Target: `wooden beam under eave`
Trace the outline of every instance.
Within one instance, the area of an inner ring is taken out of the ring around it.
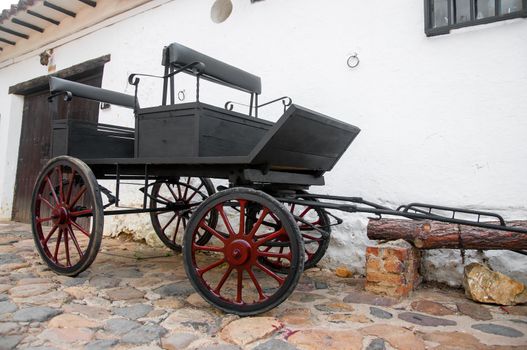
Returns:
[[[67,15],[71,17],[76,17],[76,13],[74,12],[59,6],[49,2],[50,1],[44,1],[43,5],[58,12],[60,12]]]
[[[25,34],[12,30],[11,29],[0,26],[0,31],[2,31],[9,34],[25,39],[29,39],[29,36]]]
[[[11,41],[7,39],[0,37],[0,42],[3,42],[7,44],[15,46],[16,44],[16,42]]]
[[[16,24],[39,32],[42,33],[44,32],[44,29],[33,24],[25,21],[23,21],[17,18],[12,18],[12,20],[11,21]]]
[[[27,10],[27,12],[28,14],[38,18],[46,21],[53,24],[58,26],[60,23],[60,21],[58,21],[31,10]]]
[[[78,0],[81,2],[92,7],[96,7],[97,4],[96,1],[90,0]]]

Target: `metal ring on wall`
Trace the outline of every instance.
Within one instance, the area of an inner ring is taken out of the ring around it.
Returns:
[[[180,92],[179,90],[177,97],[178,95],[178,100],[180,101],[184,101],[186,97],[185,94],[185,90],[181,90]]]
[[[349,68],[353,68],[357,67],[360,63],[360,58],[359,60],[358,55],[359,54],[355,53],[351,55],[350,55],[347,60],[347,64]]]

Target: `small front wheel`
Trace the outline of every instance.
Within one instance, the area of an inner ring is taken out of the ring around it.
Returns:
[[[79,159],[67,156],[59,156],[49,161],[38,176],[33,193],[31,206],[32,214],[32,229],[35,242],[38,251],[45,263],[54,271],[64,275],[75,276],[89,267],[94,260],[99,250],[102,238],[104,216],[101,195],[97,181],[91,169]]]
[[[212,305],[224,311],[244,316],[258,314],[274,308],[285,300],[293,291],[303,271],[304,259],[304,248],[298,226],[290,212],[281,204],[272,197],[260,191],[246,188],[234,188],[222,191],[208,198],[200,205],[192,216],[185,232],[183,250],[184,264],[187,275],[197,292]],[[261,263],[261,258],[279,258],[289,261],[279,275]],[[210,227],[207,223],[208,214],[214,211],[218,213],[219,219],[216,228]],[[204,232],[209,232],[213,238],[201,245],[198,241]],[[287,253],[270,252],[268,247],[280,245],[284,247]],[[278,240],[279,236],[285,239]]]

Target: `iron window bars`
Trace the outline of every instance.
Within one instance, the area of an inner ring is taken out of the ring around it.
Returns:
[[[447,34],[453,29],[484,24],[505,20],[517,18],[527,18],[527,0],[424,0],[425,22],[425,32],[427,36],[431,36]]]

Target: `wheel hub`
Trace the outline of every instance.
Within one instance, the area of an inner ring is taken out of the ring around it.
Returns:
[[[241,239],[238,239],[231,242],[225,249],[225,257],[229,264],[236,266],[244,265],[251,256],[251,252],[252,248],[249,242]]]
[[[52,211],[52,222],[59,225],[66,224],[69,218],[69,212],[65,207],[61,206],[56,208]]]

